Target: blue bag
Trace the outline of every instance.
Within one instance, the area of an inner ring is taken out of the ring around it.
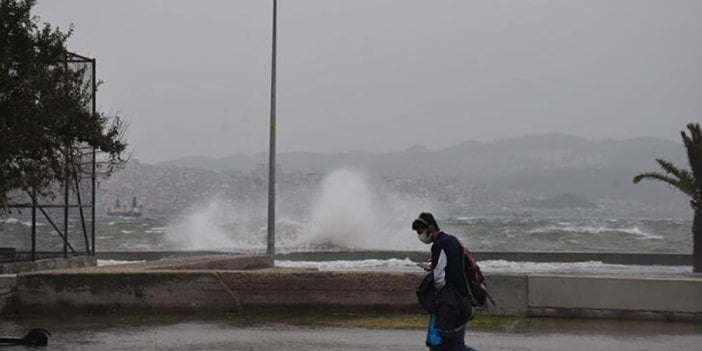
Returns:
[[[431,347],[435,347],[440,346],[443,342],[443,340],[438,329],[437,329],[435,325],[436,321],[436,313],[431,313],[427,333],[426,342],[426,346]]]

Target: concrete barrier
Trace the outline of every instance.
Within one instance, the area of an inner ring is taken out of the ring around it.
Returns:
[[[9,312],[14,303],[14,299],[15,295],[13,291],[14,291],[16,284],[16,275],[12,274],[0,274],[0,315],[4,314]]]
[[[308,269],[260,268],[273,262],[270,256],[216,255],[102,267],[21,273],[17,277],[14,309],[22,312],[41,311],[102,311],[233,312],[244,309],[314,308],[319,310],[340,311],[420,312],[414,292],[424,273],[356,272],[328,272]],[[702,276],[693,275],[671,278],[542,274],[488,274],[489,292],[498,305],[478,313],[503,315],[687,320],[702,321]]]
[[[2,315],[9,312],[14,300],[14,296],[11,292],[7,291],[0,290],[0,315]]]
[[[393,273],[316,272],[266,270],[265,271],[178,271],[107,272],[42,272],[22,274],[18,280],[16,301],[18,309],[28,312],[59,310],[86,311],[144,311],[148,310],[178,312],[233,312],[243,308],[251,309],[266,308],[312,308],[331,311],[346,310],[418,311],[413,288],[421,278],[415,274]]]
[[[638,318],[675,320],[694,319],[702,318],[702,278],[653,278],[559,275],[528,275],[528,306],[529,316],[555,316],[617,318],[633,317],[638,314]]]
[[[0,290],[5,289],[11,289],[15,287],[16,283],[16,275],[14,274],[0,274]]]
[[[0,274],[14,274],[22,272],[28,272],[46,270],[88,267],[96,266],[98,260],[93,256],[74,256],[76,257],[42,259],[34,261],[24,261],[0,263]]]
[[[418,312],[415,290],[425,273],[351,272],[323,272],[307,269],[268,269],[246,270],[253,267],[263,267],[272,265],[271,256],[222,255],[211,255],[196,257],[182,257],[178,259],[135,263],[75,270],[46,271],[20,274],[17,279],[17,307],[23,311],[72,310],[99,311],[129,310],[133,311],[156,310],[189,312],[208,311],[233,311],[243,308],[309,308],[335,311],[342,310],[407,311]],[[510,315],[525,314],[527,309],[527,280],[524,274],[505,274],[490,276],[490,293],[498,305],[479,313]]]
[[[485,276],[488,283],[488,291],[495,302],[496,306],[488,305],[487,308],[478,310],[479,313],[494,315],[526,315],[528,302],[527,276],[524,274],[493,274]]]

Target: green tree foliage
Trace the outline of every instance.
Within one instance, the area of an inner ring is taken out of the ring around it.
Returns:
[[[690,170],[683,169],[676,166],[671,163],[661,159],[656,160],[665,173],[655,172],[648,172],[640,174],[633,178],[633,182],[637,183],[644,179],[650,179],[664,182],[686,194],[690,197],[690,204],[694,212],[692,232],[693,232],[693,272],[702,273],[702,135],[699,124],[691,123],[686,126],[690,134],[688,135],[685,131],[681,131],[683,142],[687,151]]]
[[[108,172],[121,162],[127,144],[123,141],[124,123],[117,117],[108,117],[99,113],[93,114],[91,104],[92,84],[85,79],[87,66],[80,68],[66,62],[70,56],[65,44],[73,29],[63,32],[47,23],[39,25],[39,19],[30,12],[36,0],[0,0],[0,208],[4,208],[10,199],[8,194],[15,191],[31,189],[41,195],[51,195],[51,184],[61,183],[67,178],[75,175],[75,169],[66,166],[76,154],[80,144],[94,147],[108,155],[108,161],[104,170]]]

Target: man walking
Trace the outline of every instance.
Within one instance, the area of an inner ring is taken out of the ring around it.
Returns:
[[[434,308],[435,320],[435,326],[438,330],[442,341],[437,345],[428,345],[431,350],[470,351],[476,350],[466,346],[464,342],[466,324],[473,316],[471,293],[466,280],[465,272],[463,247],[455,237],[441,231],[433,215],[427,212],[423,212],[412,222],[412,229],[417,232],[419,240],[426,244],[432,244],[431,251],[431,265],[429,269],[433,275],[433,282],[436,295]]]

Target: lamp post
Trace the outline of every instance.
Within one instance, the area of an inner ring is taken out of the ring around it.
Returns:
[[[273,0],[272,35],[272,55],[271,78],[271,90],[270,113],[269,161],[268,204],[267,250],[267,255],[275,256],[275,186],[276,150],[276,44],[277,22],[277,0]]]

